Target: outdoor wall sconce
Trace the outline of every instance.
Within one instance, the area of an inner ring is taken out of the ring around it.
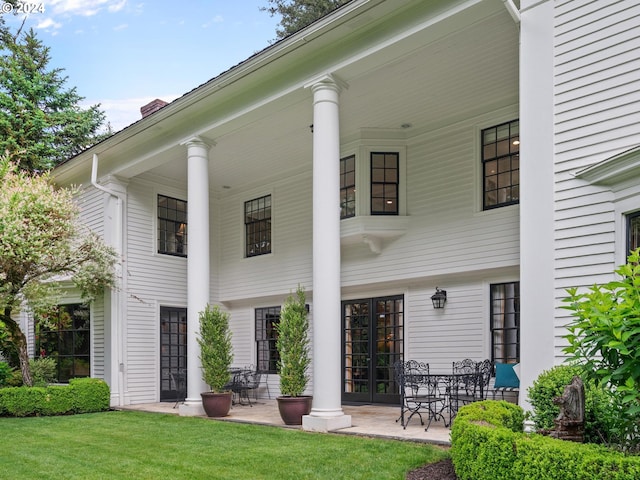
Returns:
[[[430,296],[433,304],[433,308],[436,309],[440,309],[444,308],[445,302],[446,304],[447,294],[445,290],[442,290],[437,287],[436,286],[436,291],[434,295]]]

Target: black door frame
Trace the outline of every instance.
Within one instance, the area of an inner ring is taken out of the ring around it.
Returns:
[[[404,340],[404,295],[393,295],[344,301],[341,303],[342,331],[342,366],[341,370],[342,390],[342,401],[348,403],[399,403],[399,393],[393,370],[394,361],[403,360]],[[366,314],[362,311],[353,313],[347,319],[346,310],[348,305],[366,307]],[[357,326],[358,318],[366,321],[366,325]],[[377,312],[375,308],[385,306],[384,311]],[[399,300],[399,309],[395,308]],[[354,334],[362,340],[354,338]],[[365,328],[366,332],[361,331]]]
[[[160,306],[159,338],[160,336],[160,402],[185,400],[186,396],[187,342],[187,308]]]

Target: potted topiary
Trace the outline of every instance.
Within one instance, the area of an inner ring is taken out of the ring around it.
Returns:
[[[278,371],[280,378],[280,395],[277,399],[280,414],[285,424],[290,425],[302,425],[302,415],[310,414],[312,397],[303,395],[309,379],[307,372],[310,364],[308,331],[309,325],[304,289],[298,285],[296,297],[289,295],[281,311],[280,320],[277,326],[277,341],[276,346],[279,354]]]
[[[208,304],[204,311],[199,313],[199,320],[200,326],[198,342],[200,347],[200,357],[203,379],[212,391],[201,393],[204,409],[209,417],[222,417],[228,415],[232,401],[232,392],[226,388],[230,381],[230,374],[229,369],[233,359],[231,336],[229,328],[229,314],[220,310],[218,304],[211,308]]]

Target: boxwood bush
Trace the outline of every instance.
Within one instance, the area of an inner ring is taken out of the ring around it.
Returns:
[[[634,480],[640,478],[640,457],[623,454],[599,445],[573,443],[539,435],[522,433],[523,412],[520,407],[506,402],[485,401],[468,405],[461,408],[453,424],[451,434],[452,442],[451,455],[459,480],[516,480],[529,478],[539,480],[599,480],[603,479],[618,480]]]
[[[584,377],[582,367],[569,365],[558,365],[541,373],[528,390],[528,399],[533,409],[532,418],[537,430],[554,429],[554,420],[559,414],[559,406],[553,403],[554,398],[562,395],[566,385],[570,384],[574,376],[580,376],[583,380],[585,391],[585,443],[598,443],[613,444],[617,443],[615,414],[619,411],[614,405],[612,398],[602,386],[596,386],[595,382]]]
[[[44,415],[44,416],[94,412],[108,410],[109,408],[110,393],[108,385],[102,380],[89,378],[71,379],[68,385],[54,385],[43,387],[10,387],[0,389],[0,416],[15,416],[19,417]]]

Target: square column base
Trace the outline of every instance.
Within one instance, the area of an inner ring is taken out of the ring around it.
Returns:
[[[324,432],[328,432],[351,427],[352,425],[350,415],[344,415],[328,417],[321,416],[305,415],[302,419],[302,429],[306,431]]]
[[[197,402],[191,403],[185,402],[179,406],[179,416],[202,416],[206,415],[203,407],[201,402]]]

